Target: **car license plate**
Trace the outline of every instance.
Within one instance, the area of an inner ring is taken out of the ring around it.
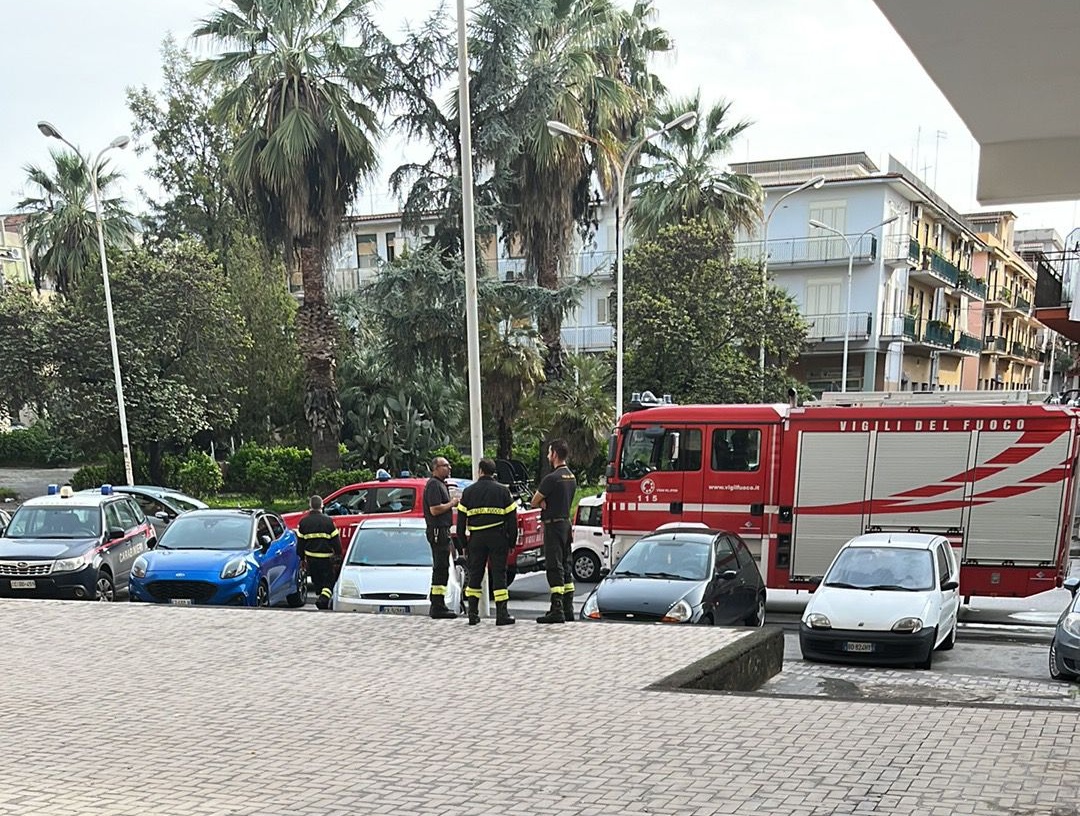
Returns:
[[[187,598],[179,598],[177,599],[172,599],[171,602],[172,605],[183,606],[193,606],[193,599]]]
[[[400,615],[406,615],[410,614],[410,608],[407,606],[397,606],[379,605],[379,613],[383,614]]]
[[[36,580],[11,580],[10,584],[12,589],[36,589]]]
[[[843,649],[847,652],[853,652],[868,653],[874,651],[874,644],[867,642],[846,642]]]

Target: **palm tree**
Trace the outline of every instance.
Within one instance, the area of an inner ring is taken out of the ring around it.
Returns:
[[[60,294],[69,296],[77,289],[79,281],[88,272],[98,267],[99,255],[90,174],[82,158],[69,150],[51,150],[52,168],[29,165],[25,168],[28,183],[33,193],[18,203],[17,208],[28,213],[26,224],[26,238],[34,271],[36,287],[40,290],[47,279]],[[108,161],[100,158],[96,171],[101,200],[104,238],[107,248],[131,247],[133,241],[135,220],[120,196],[110,196],[109,191],[122,177],[121,173],[108,169]]]
[[[571,355],[568,359],[568,375],[551,387],[548,398],[553,407],[549,436],[567,440],[576,462],[582,468],[586,468],[599,453],[614,424],[614,407],[610,385],[612,378],[611,367],[599,355]]]
[[[693,97],[671,102],[657,112],[657,123],[667,122],[689,111],[698,113],[697,124],[689,130],[674,128],[642,148],[649,162],[641,172],[642,178],[634,187],[634,201],[629,214],[636,240],[654,237],[662,227],[695,219],[714,226],[740,227],[751,233],[759,222],[760,207],[751,201],[724,190],[724,185],[760,201],[760,189],[752,177],[724,172],[719,160],[730,149],[732,141],[752,124],[747,119],[730,125],[727,119],[732,103],[721,100],[702,115],[700,92]]]
[[[313,431],[312,470],[340,466],[339,441],[342,420],[335,371],[338,328],[328,305],[324,268],[347,207],[378,162],[373,144],[379,128],[377,110],[381,103],[382,81],[377,55],[385,46],[370,17],[370,0],[227,0],[226,6],[202,22],[194,37],[210,37],[227,50],[193,66],[194,80],[214,79],[230,86],[214,108],[217,118],[238,121],[241,129],[231,161],[231,171],[241,189],[249,193],[269,238],[284,248],[288,266],[299,266],[304,292],[297,322],[305,375],[305,415]]]

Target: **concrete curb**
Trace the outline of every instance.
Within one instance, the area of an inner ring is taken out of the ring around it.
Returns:
[[[754,691],[782,670],[784,647],[784,634],[781,627],[766,626],[760,629],[751,630],[737,641],[726,646],[649,686],[649,690],[694,690],[744,692]]]

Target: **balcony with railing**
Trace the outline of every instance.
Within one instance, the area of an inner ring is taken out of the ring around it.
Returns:
[[[769,239],[768,244],[768,262],[771,269],[780,266],[821,266],[845,264],[850,260],[847,245],[839,236],[812,236],[786,239]],[[857,238],[854,247],[854,260],[858,262],[874,261],[877,253],[877,241],[874,235],[848,236],[849,240]],[[734,248],[736,260],[760,261],[762,257],[762,241],[746,241],[736,243]]]
[[[870,337],[871,331],[871,314],[867,312],[854,312],[849,314],[839,313],[806,315],[805,319],[810,325],[807,335],[808,340],[824,341],[841,340],[845,337],[845,331],[849,340],[864,340]]]
[[[925,331],[923,335],[923,339],[926,344],[950,349],[953,348],[955,340],[955,333],[951,326],[943,321],[935,320],[931,320],[927,322]]]
[[[960,272],[958,280],[959,288],[970,295],[981,300],[985,300],[987,293],[987,289],[986,284],[969,273],[965,272]]]
[[[893,265],[902,266],[918,265],[921,258],[921,248],[917,239],[908,235],[885,236],[884,243],[884,259]]]
[[[1023,343],[1013,342],[1010,347],[1010,352],[1012,356],[1023,359],[1027,359],[1027,348]]]
[[[999,286],[995,287],[990,287],[987,296],[987,305],[998,305],[1011,306],[1013,302],[1013,294],[1010,288],[1006,286]]]
[[[1005,354],[1007,347],[1007,342],[1005,338],[998,336],[988,335],[985,339],[984,353],[997,354]]]
[[[959,332],[954,343],[954,348],[963,353],[978,355],[984,350],[984,344],[982,340],[975,336],[965,332]]]
[[[561,333],[561,338],[564,351],[583,352],[598,352],[610,350],[614,347],[614,335],[613,326],[606,324],[599,325],[563,326]]]
[[[1031,304],[1029,300],[1023,297],[1018,292],[1015,298],[1015,306],[1017,310],[1029,315],[1031,309]]]

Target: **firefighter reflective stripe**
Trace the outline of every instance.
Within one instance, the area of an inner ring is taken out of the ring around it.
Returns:
[[[430,595],[439,595],[441,596],[446,594],[446,586],[436,586],[432,585]]]
[[[297,537],[303,540],[326,539],[331,539],[338,536],[339,532],[335,529],[333,533],[318,532],[306,533],[298,532]]]
[[[305,556],[311,558],[330,558],[334,556],[334,553],[326,552],[319,552],[305,551]]]
[[[463,507],[459,504],[458,508],[459,512],[464,511],[467,516],[487,514],[498,515],[505,515],[517,510],[518,505],[515,500],[512,504],[504,508],[483,507],[477,508],[467,508]]]
[[[465,596],[468,598],[478,598],[478,599],[482,597],[482,592],[480,588],[467,587],[465,591]]]
[[[499,527],[503,525],[503,522],[496,522],[496,523],[484,525],[475,526],[471,525],[468,526],[468,530],[471,532]]]
[[[509,594],[507,589],[498,589],[493,592],[494,600],[497,603],[504,602],[509,600]]]
[[[332,590],[329,588],[324,588],[319,595],[329,598],[332,596]]]
[[[562,591],[565,594],[573,594],[575,590],[575,587],[573,583],[568,583],[563,586]]]
[[[550,594],[560,595],[564,593],[564,586],[554,586],[550,588]]]

